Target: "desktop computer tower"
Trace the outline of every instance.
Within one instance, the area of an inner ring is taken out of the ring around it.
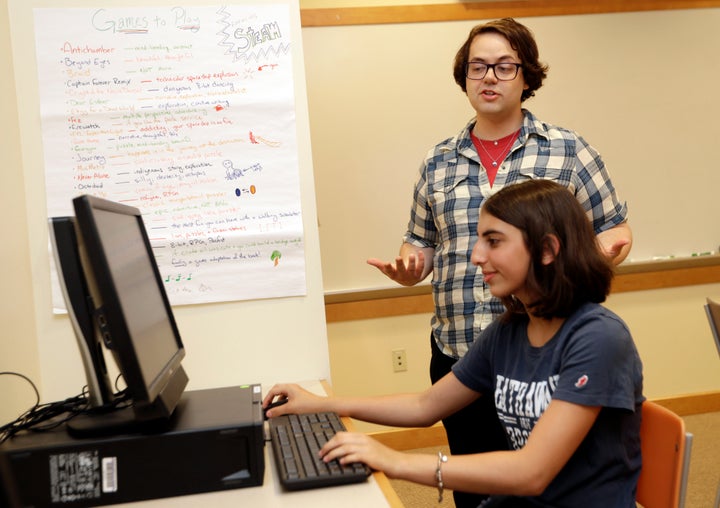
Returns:
[[[264,435],[260,385],[248,385],[185,392],[166,431],[148,434],[136,433],[101,437],[73,438],[63,426],[47,432],[23,432],[0,445],[0,507],[74,507],[103,505],[262,485],[264,474]]]

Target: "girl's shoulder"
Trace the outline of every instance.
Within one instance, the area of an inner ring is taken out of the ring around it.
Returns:
[[[561,347],[567,351],[575,351],[586,348],[597,352],[604,351],[608,354],[619,351],[628,351],[635,350],[634,340],[626,323],[616,314],[611,310],[599,304],[589,303],[583,305],[572,315],[568,319],[564,325],[559,340]]]
[[[616,314],[611,310],[601,304],[588,302],[580,306],[572,315],[568,317],[567,322],[569,325],[580,326],[591,326],[595,325],[608,326],[615,326],[626,329],[628,328],[625,322]]]

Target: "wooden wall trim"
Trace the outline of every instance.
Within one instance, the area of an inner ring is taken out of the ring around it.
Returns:
[[[410,428],[386,431],[373,432],[368,434],[383,444],[395,450],[407,450],[421,448],[441,446],[447,446],[447,439],[444,428],[441,424],[437,424],[430,427],[420,428]]]
[[[411,288],[401,287],[386,289],[339,293],[325,295],[326,322],[330,323],[364,319],[434,312],[430,285],[422,285]],[[621,265],[613,282],[612,293],[668,288],[720,282],[720,255],[693,257]]]
[[[426,22],[491,19],[505,17],[527,17],[648,11],[720,7],[720,1],[716,0],[595,0],[591,2],[579,2],[575,0],[537,0],[491,1],[481,0],[439,4],[415,5],[398,5],[366,7],[314,8],[300,9],[302,27],[309,27]]]
[[[326,322],[330,323],[365,319],[427,313],[432,313],[434,309],[432,296],[428,286],[426,294],[410,296],[404,296],[332,303],[328,303],[327,296],[325,306]]]
[[[652,399],[655,402],[663,406],[681,416],[685,416],[720,411],[720,391],[711,391],[707,392]]]
[[[443,425],[437,424],[426,428],[412,428],[370,433],[371,436],[387,446],[396,450],[407,450],[448,445]],[[653,401],[671,410],[681,416],[720,411],[720,391],[709,392],[653,399]]]

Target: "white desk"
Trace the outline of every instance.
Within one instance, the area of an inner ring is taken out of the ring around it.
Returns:
[[[112,506],[139,508],[171,507],[206,508],[242,507],[253,508],[319,508],[339,505],[343,508],[403,508],[402,504],[383,473],[374,473],[366,482],[355,484],[289,492],[282,490],[276,477],[276,469],[270,443],[265,444],[265,472],[262,486],[235,489],[122,504]],[[314,393],[324,394],[330,390],[327,384],[317,381],[299,383]],[[350,427],[349,421],[344,420],[346,427]]]

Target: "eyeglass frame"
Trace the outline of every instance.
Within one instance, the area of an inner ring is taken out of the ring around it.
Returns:
[[[489,64],[484,62],[475,61],[465,62],[465,75],[467,79],[476,80],[481,80],[486,77],[488,72],[492,69],[494,75],[497,80],[502,81],[512,81],[517,78],[520,69],[523,68],[523,64],[514,62],[498,62],[493,64]],[[495,70],[495,67],[500,65],[511,65],[515,66],[515,75],[511,78],[499,78]],[[484,74],[480,77],[475,78],[471,78],[468,74],[470,65],[482,65],[486,66],[486,70]]]

